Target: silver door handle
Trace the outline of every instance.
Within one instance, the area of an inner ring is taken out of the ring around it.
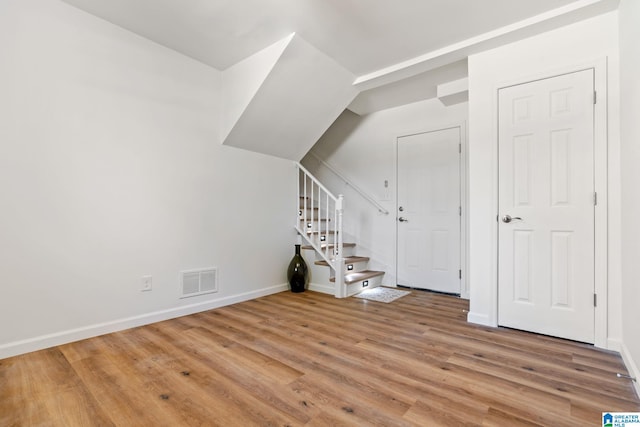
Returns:
[[[403,217],[399,217],[398,220],[400,222],[408,222],[408,219],[407,219]]]
[[[502,221],[505,223],[509,223],[513,221],[514,220],[522,220],[522,218],[520,217],[511,217],[511,216],[507,214],[502,217]]]

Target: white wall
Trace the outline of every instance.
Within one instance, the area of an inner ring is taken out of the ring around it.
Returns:
[[[621,337],[620,303],[620,257],[619,126],[618,101],[619,97],[617,12],[607,14],[480,54],[469,57],[469,187],[470,267],[470,321],[491,325],[497,325],[497,222],[497,89],[503,86],[566,72],[597,64],[596,79],[602,90],[597,109],[608,109],[608,122],[598,126],[608,144],[608,151],[601,157],[608,158],[608,185],[601,189],[608,193],[608,228],[609,250],[608,265],[603,281],[608,283],[608,294],[599,296],[609,300],[608,318],[604,327],[608,341],[599,345],[615,347]],[[608,97],[602,96],[608,85]]]
[[[0,357],[199,310],[284,289],[286,267],[293,253],[294,233],[289,208],[295,196],[295,169],[288,161],[219,145],[220,72],[55,0],[3,0],[0,4],[0,323]],[[219,293],[207,296],[179,300],[179,270],[213,266],[219,268]],[[153,291],[140,293],[140,277],[153,275]]]
[[[224,70],[221,74],[221,93],[224,106],[221,112],[221,142],[227,137],[240,117],[260,88],[290,42],[294,35],[292,34],[287,37]]]
[[[301,162],[335,194],[345,194],[345,217],[344,221],[346,242],[354,238],[357,245],[356,254],[371,257],[370,266],[374,269],[385,270],[383,285],[396,285],[396,137],[465,123],[467,116],[467,103],[444,107],[437,98],[360,116],[346,110],[326,132],[311,150],[375,199],[391,213],[383,215],[370,203],[309,154]],[[388,189],[383,185],[388,180]]]
[[[622,0],[619,8],[621,91],[621,135],[622,227],[624,231],[622,238],[622,302],[623,355],[633,377],[640,378],[640,233],[640,194],[637,187],[640,182],[640,124],[638,120],[640,109],[640,50],[637,45],[640,38],[640,3],[636,0]],[[636,383],[636,390],[640,396],[640,384]]]

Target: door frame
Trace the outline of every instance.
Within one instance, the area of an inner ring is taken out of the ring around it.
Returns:
[[[412,136],[425,133],[429,133],[458,128],[460,136],[460,202],[461,206],[460,229],[460,267],[461,269],[460,298],[469,300],[468,267],[468,254],[469,250],[468,239],[468,215],[467,211],[468,207],[467,183],[468,171],[467,148],[467,128],[466,121],[463,121],[429,127],[424,129],[398,134],[395,138],[395,175],[396,187],[395,214],[396,218],[395,223],[395,276],[397,282],[399,264],[398,251],[398,224],[397,220],[399,203],[397,196],[398,192],[398,163],[399,159],[398,152],[398,143],[400,138]]]
[[[498,100],[499,90],[512,86],[572,73],[590,69],[594,69],[594,85],[597,96],[597,101],[594,108],[594,186],[598,201],[594,211],[594,281],[597,304],[594,309],[594,345],[603,348],[611,348],[611,344],[608,339],[608,203],[608,122],[607,59],[603,58],[582,64],[550,70],[526,76],[503,82],[493,89],[493,101],[495,117],[494,128],[495,151],[494,155],[495,167],[493,173],[494,186],[493,203],[497,222],[499,213],[498,208],[498,152],[497,148],[498,138],[498,119],[499,109]],[[498,227],[496,221],[493,232],[494,246],[492,269],[492,284],[493,316],[497,327],[498,311]]]

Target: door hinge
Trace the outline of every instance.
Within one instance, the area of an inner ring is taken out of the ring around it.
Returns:
[[[598,203],[597,192],[594,192],[593,200],[594,204],[594,206],[597,206]]]
[[[461,142],[459,145],[459,153],[461,153]]]
[[[459,273],[459,279],[462,279],[462,272],[460,268]]]
[[[593,93],[593,104],[597,104],[597,93],[595,90]]]
[[[597,307],[597,294],[594,293],[593,298],[594,307]]]
[[[462,208],[463,207],[459,206],[459,216],[462,216]]]

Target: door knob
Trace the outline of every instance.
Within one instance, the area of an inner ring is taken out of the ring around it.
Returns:
[[[398,220],[400,222],[408,222],[408,219],[407,219],[403,217],[399,217]]]
[[[502,221],[505,223],[509,223],[513,221],[514,220],[522,220],[522,218],[520,217],[511,217],[511,216],[507,214],[502,217]]]

